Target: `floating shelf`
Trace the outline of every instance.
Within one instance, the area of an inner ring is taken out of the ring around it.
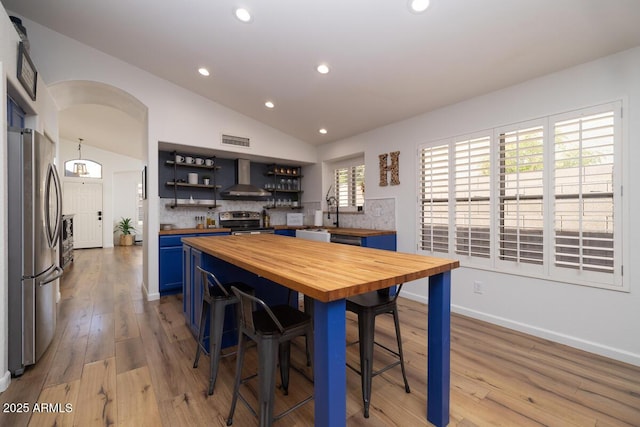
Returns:
[[[218,207],[217,204],[213,204],[191,203],[169,203],[165,205],[167,206],[165,207],[173,208],[179,207],[180,208],[204,208],[213,209]]]
[[[173,180],[165,182],[165,185],[173,188],[174,198],[173,202],[166,205],[167,207],[174,208],[178,207],[185,208],[206,208],[211,209],[217,207],[217,190],[222,187],[216,184],[216,171],[222,168],[215,164],[215,157],[207,157],[205,161],[210,160],[214,161],[213,165],[177,162],[174,160],[178,154],[176,151],[173,151],[173,158],[165,161],[165,166],[173,168]],[[187,172],[197,170],[202,170],[204,176],[211,179],[209,184],[197,183],[193,184],[183,181],[179,182],[177,173],[178,167],[185,168]],[[179,202],[178,193],[179,188],[184,190],[189,189],[197,193],[198,200],[213,200],[209,203],[191,203]],[[203,190],[211,193],[212,198],[202,197]],[[208,170],[212,176],[207,175]]]
[[[265,209],[272,210],[280,210],[284,211],[289,210],[299,210],[303,208],[302,206],[288,206],[284,207],[280,206],[281,207],[267,206],[262,207]]]
[[[175,161],[171,160],[167,160],[166,159],[165,164],[171,166],[177,166],[193,168],[197,168],[211,170],[215,169],[218,170],[222,167],[214,165],[213,166],[201,165],[200,165],[189,163],[176,163]]]

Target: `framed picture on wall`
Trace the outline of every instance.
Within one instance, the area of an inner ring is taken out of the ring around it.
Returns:
[[[33,101],[36,101],[37,79],[37,71],[25,47],[23,42],[20,42],[18,51],[17,72],[17,77],[20,82]]]

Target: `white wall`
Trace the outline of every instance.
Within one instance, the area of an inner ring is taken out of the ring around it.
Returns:
[[[417,149],[419,145],[454,136],[620,99],[625,103],[624,113],[628,127],[623,131],[630,150],[623,155],[627,162],[623,171],[629,178],[628,183],[639,183],[640,171],[631,160],[640,158],[640,147],[637,143],[640,136],[640,47],[473,99],[322,147],[319,151],[319,159],[324,161],[364,151],[366,164],[366,198],[397,197],[398,250],[416,253],[417,198]],[[640,288],[637,267],[640,260],[640,229],[637,221],[628,221],[625,237],[626,260],[624,270],[631,287],[630,292],[612,291],[535,279],[469,268],[461,268],[453,272],[452,309],[456,311],[631,363],[640,365]],[[378,187],[378,155],[400,149],[400,186]],[[626,216],[640,208],[640,186],[628,185],[624,190],[627,206]],[[404,295],[423,301],[427,300],[426,280],[405,287]],[[484,294],[473,294],[472,284],[475,279],[484,282]]]
[[[138,224],[138,203],[139,199],[138,186],[142,182],[141,171],[124,171],[114,173],[113,178],[113,196],[111,201],[113,208],[113,220],[111,224],[110,231],[112,231],[118,221],[122,218],[131,218],[135,229],[132,233],[136,241],[142,240],[143,226]],[[119,244],[120,233],[112,233],[112,244],[116,245]]]
[[[130,189],[140,181],[143,164],[141,160],[111,152],[87,145],[82,146],[82,158],[102,163],[103,167],[103,178],[95,181],[102,182],[103,186],[103,247],[113,247],[114,243],[113,227],[122,215],[136,218],[135,211],[131,213],[130,208],[131,202],[129,193],[124,193],[118,185],[125,185]],[[62,177],[64,163],[69,160],[78,158],[78,143],[61,139],[60,146],[60,169],[62,181],[76,181],[81,178]],[[64,214],[70,214],[74,212],[68,212],[63,206]]]

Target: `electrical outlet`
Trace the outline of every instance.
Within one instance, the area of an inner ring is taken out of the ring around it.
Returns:
[[[482,294],[483,292],[483,283],[480,281],[474,281],[473,284],[473,292],[478,294]]]

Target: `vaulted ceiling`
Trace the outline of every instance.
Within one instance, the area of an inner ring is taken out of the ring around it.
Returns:
[[[431,0],[429,8],[421,14],[410,11],[407,0],[325,0],[319,1],[269,0],[113,0],[1,0],[6,10],[50,28],[312,144],[330,142],[616,52],[640,45],[640,0],[482,0]],[[236,7],[245,7],[253,16],[249,23],[242,22],[233,15]],[[319,63],[329,64],[330,72],[322,75],[315,69]],[[206,66],[212,75],[203,78],[197,68]],[[274,108],[264,107],[267,99],[276,104]],[[319,128],[326,128],[327,134],[319,134]]]

